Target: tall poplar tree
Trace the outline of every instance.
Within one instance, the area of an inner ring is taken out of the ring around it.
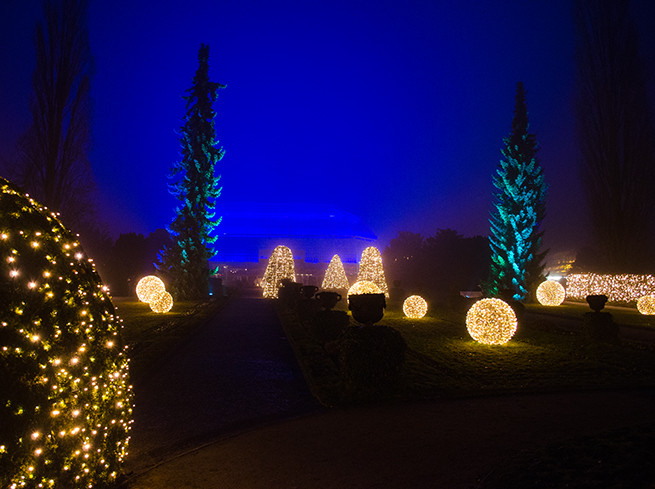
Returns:
[[[87,153],[90,145],[90,91],[93,68],[87,25],[88,0],[43,0],[44,21],[37,24],[35,40],[36,52],[36,65],[32,79],[33,93],[31,101],[32,122],[20,141],[18,150],[20,159],[15,170],[16,178],[30,194],[54,211],[60,212],[65,222],[76,229],[91,221],[93,178]]]
[[[545,215],[545,205],[546,185],[544,181],[543,171],[536,158],[538,148],[535,135],[529,133],[528,115],[523,83],[518,81],[515,102],[515,107],[510,134],[503,141],[505,146],[501,151],[502,156],[493,183],[496,188],[494,195],[494,210],[490,219],[490,233],[491,269],[487,292],[491,295],[503,295],[509,292],[514,300],[524,300],[535,283],[542,276],[545,252],[540,253],[543,232],[539,229]]]
[[[209,46],[201,44],[198,54],[199,66],[189,90],[184,98],[186,102],[186,113],[180,133],[181,159],[174,164],[170,175],[169,192],[180,201],[175,217],[168,229],[173,244],[161,250],[159,268],[169,279],[169,287],[176,299],[196,299],[208,297],[209,286],[211,246],[217,239],[211,235],[222,219],[216,217],[215,202],[221,191],[219,185],[220,175],[216,175],[216,165],[223,157],[224,151],[216,138],[214,125],[215,113],[213,105],[217,98],[219,89],[225,86],[209,80]]]

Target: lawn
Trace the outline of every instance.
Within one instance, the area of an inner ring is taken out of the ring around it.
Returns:
[[[427,399],[434,398],[509,393],[651,386],[655,384],[655,352],[652,346],[625,342],[617,345],[587,342],[579,333],[559,328],[557,323],[564,318],[581,320],[582,314],[590,309],[575,305],[561,308],[547,308],[546,315],[533,313],[540,312],[539,306],[530,306],[513,339],[505,345],[493,346],[479,344],[470,337],[465,326],[465,311],[436,311],[419,320],[409,320],[395,308],[390,308],[379,324],[393,327],[401,333],[407,344],[406,361],[399,384],[392,397],[398,400]],[[281,313],[281,319],[314,394],[326,405],[338,405],[343,402],[338,395],[339,367],[311,335],[296,315]],[[626,317],[637,322],[639,318],[631,318],[629,313],[622,313],[621,318]]]
[[[650,316],[640,314],[635,307],[607,305],[602,311],[612,313],[614,321],[620,325],[649,328],[655,329],[655,316],[651,315]],[[526,305],[528,311],[539,313],[555,317],[560,317],[574,319],[578,319],[585,313],[590,311],[589,307],[586,302],[578,302],[568,301],[559,306],[555,307],[542,306],[536,303]]]

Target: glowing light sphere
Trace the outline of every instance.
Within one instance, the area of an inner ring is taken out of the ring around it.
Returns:
[[[380,293],[384,293],[387,298],[389,298],[389,292],[383,268],[382,257],[380,251],[375,247],[371,246],[366,248],[362,253],[358,274],[357,281],[369,281],[374,283],[379,287],[381,291]]]
[[[637,308],[640,313],[644,315],[655,315],[655,295],[647,295],[640,298],[637,302]]]
[[[539,303],[546,306],[558,306],[562,304],[566,296],[566,292],[563,286],[558,282],[551,280],[546,280],[539,285],[536,291],[536,296]]]
[[[172,309],[173,305],[173,299],[170,293],[164,290],[156,293],[151,299],[149,303],[151,310],[156,313],[164,313],[168,312]]]
[[[505,302],[500,299],[494,298],[478,300],[469,310],[466,317],[466,323],[469,333],[473,339],[483,344],[498,345],[506,343],[512,338],[516,331],[517,327],[517,318],[512,308]]]
[[[165,284],[161,279],[153,275],[149,275],[140,279],[136,287],[136,292],[138,299],[142,302],[149,303],[151,300],[157,293],[165,291]]]
[[[367,294],[378,294],[383,292],[374,282],[363,280],[362,281],[358,281],[353,284],[348,291],[348,296],[352,295]]]
[[[341,260],[338,254],[335,254],[332,258],[327,268],[321,288],[325,290],[340,290],[349,288],[349,283]]]
[[[428,308],[427,302],[420,296],[416,295],[413,295],[404,300],[403,307],[403,311],[406,316],[411,319],[419,319],[425,316],[427,312]]]
[[[280,245],[275,248],[269,260],[262,280],[263,298],[277,298],[279,290],[282,284],[282,280],[288,279],[295,283],[295,269],[292,251],[288,247]]]
[[[0,353],[0,378],[3,382],[0,416],[0,488],[69,488],[114,487],[128,448],[132,414],[132,388],[129,382],[129,365],[121,335],[122,324],[96,270],[73,234],[65,229],[58,217],[0,177],[0,330],[2,334]]]

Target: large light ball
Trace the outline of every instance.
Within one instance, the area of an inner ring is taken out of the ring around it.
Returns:
[[[378,285],[371,281],[362,280],[356,282],[352,285],[348,291],[348,296],[352,295],[369,294],[378,294],[383,292]]]
[[[171,310],[173,306],[173,299],[170,293],[164,290],[157,293],[152,297],[149,303],[151,310],[156,313],[165,313]]]
[[[637,304],[637,308],[640,313],[644,315],[655,315],[655,295],[647,295],[638,299]]]
[[[136,287],[136,292],[138,299],[142,302],[149,303],[157,293],[165,291],[165,284],[161,279],[153,275],[149,275],[140,279]]]
[[[562,304],[566,296],[566,292],[563,286],[558,282],[551,280],[546,280],[539,285],[536,291],[536,297],[540,304],[547,306],[558,306]]]
[[[509,341],[515,333],[517,328],[517,318],[512,308],[505,302],[496,298],[478,300],[469,310],[466,317],[466,323],[469,333],[473,339],[483,344],[496,345],[503,344]]]
[[[122,325],[91,261],[85,254],[75,236],[65,229],[56,216],[0,177],[0,329],[0,487],[5,488],[68,488],[113,487],[127,452],[132,411],[132,392],[128,377],[128,362],[120,333]]]
[[[403,304],[403,311],[406,316],[411,319],[419,319],[425,316],[427,312],[428,306],[426,301],[421,297],[417,295],[412,295],[405,300]]]

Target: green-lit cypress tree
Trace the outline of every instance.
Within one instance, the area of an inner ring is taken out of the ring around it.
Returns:
[[[217,100],[218,90],[225,85],[209,81],[209,46],[202,44],[198,52],[199,66],[191,87],[184,98],[186,102],[186,113],[180,133],[181,159],[175,163],[169,176],[169,192],[180,201],[175,217],[168,230],[174,243],[161,251],[159,268],[169,279],[168,286],[176,300],[206,298],[209,292],[209,260],[211,256],[210,246],[216,241],[212,233],[221,221],[215,214],[215,202],[221,191],[219,184],[220,176],[215,173],[216,163],[222,159],[224,152],[217,142],[214,125],[215,112],[212,105]]]
[[[543,232],[539,229],[545,215],[545,198],[547,186],[544,181],[543,171],[536,158],[538,147],[535,135],[529,133],[528,115],[523,84],[519,82],[517,86],[514,115],[510,135],[503,140],[505,148],[501,150],[502,156],[493,183],[497,190],[494,195],[494,208],[490,221],[491,270],[487,291],[489,295],[503,295],[510,292],[514,300],[524,300],[535,283],[542,275],[545,252],[540,253]]]

